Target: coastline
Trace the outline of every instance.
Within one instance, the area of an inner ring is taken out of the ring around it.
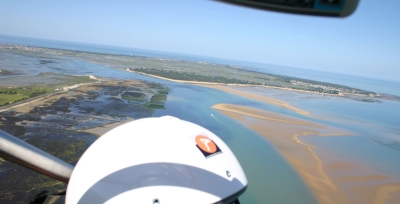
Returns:
[[[319,147],[308,144],[301,139],[308,136],[329,137],[334,137],[338,136],[349,137],[354,136],[354,134],[338,129],[317,123],[297,119],[271,112],[237,105],[225,104],[218,104],[211,107],[246,127],[252,130],[272,143],[291,166],[296,170],[320,203],[384,203],[396,201],[391,194],[396,193],[400,190],[400,179],[372,170],[360,163],[349,162],[346,158],[336,158],[334,152],[328,152]]]
[[[232,84],[215,83],[207,82],[183,81],[185,80],[175,80],[167,78],[157,76],[143,73],[140,73],[140,74],[161,79],[175,82],[179,83],[183,83],[192,84],[209,88],[220,90],[229,93],[252,99],[263,102],[289,109],[303,115],[310,117],[315,117],[308,113],[308,112],[295,107],[288,103],[287,102],[270,97],[236,90],[232,87],[238,86],[247,87],[257,87],[272,88],[285,90],[296,91],[291,89],[285,88],[274,87],[266,86],[254,85]],[[128,70],[125,71],[136,73],[139,73]],[[314,92],[302,91],[303,92],[309,93],[313,93]]]
[[[125,71],[139,74],[156,78],[170,81],[174,82],[191,84],[202,85],[212,85],[229,86],[248,87],[255,87],[270,88],[274,89],[287,90],[297,92],[313,94],[321,95],[338,96],[345,96],[342,94],[336,94],[322,93],[310,91],[294,89],[282,87],[273,86],[263,85],[242,84],[230,84],[211,82],[191,81],[182,80],[178,80],[162,77],[156,75],[148,74],[140,72],[131,71],[127,69],[125,69]]]
[[[128,69],[120,69],[128,72],[137,73],[143,75],[174,82],[191,84],[198,85],[213,86],[213,85],[217,86],[228,87],[257,87],[269,89],[285,90],[288,91],[300,93],[320,95],[325,96],[338,97],[350,99],[358,101],[369,102],[382,102],[382,100],[387,100],[400,101],[400,96],[396,95],[376,93],[368,95],[355,93],[341,93],[335,94],[323,92],[319,92],[307,90],[297,89],[292,88],[282,87],[267,85],[259,85],[245,84],[227,83],[207,82],[197,81],[177,80],[159,76],[136,71],[132,71]]]

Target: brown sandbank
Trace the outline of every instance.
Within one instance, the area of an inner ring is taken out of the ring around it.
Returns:
[[[400,196],[398,192],[400,191],[399,178],[394,178],[388,175],[384,175],[360,164],[356,164],[348,161],[344,158],[335,157],[334,153],[325,151],[318,147],[310,145],[302,141],[300,137],[306,137],[307,135],[330,136],[350,136],[352,134],[339,129],[316,123],[289,117],[275,113],[243,106],[227,104],[218,104],[212,107],[218,110],[261,135],[271,142],[283,156],[299,174],[314,194],[319,203],[388,203],[395,202],[400,200]]]
[[[267,96],[250,93],[234,89],[234,86],[212,85],[214,84],[196,84],[205,87],[221,90],[225,92],[233,94],[252,99],[271,104],[279,106],[297,112],[297,113],[311,117],[313,117],[311,114],[306,111],[300,109],[295,107],[287,102],[270,97]]]

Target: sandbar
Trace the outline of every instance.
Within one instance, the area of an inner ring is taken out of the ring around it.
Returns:
[[[305,115],[310,117],[314,117],[308,112],[295,107],[287,102],[270,97],[267,96],[250,93],[234,89],[234,86],[217,85],[209,84],[201,84],[201,86],[212,88],[224,91],[225,92],[237,95],[255,100],[262,102],[271,104],[279,106],[296,112],[300,114]]]
[[[298,119],[267,111],[243,106],[228,104],[218,104],[211,107],[218,110],[225,115],[230,117],[262,136],[272,143],[293,168],[296,170],[315,196],[319,203],[394,203],[400,201],[400,179],[383,174],[360,164],[356,164],[348,161],[344,158],[336,158],[331,152],[327,152],[316,146],[311,146],[300,139],[309,135],[325,137],[338,136],[353,136],[354,134],[336,128],[313,122]]]

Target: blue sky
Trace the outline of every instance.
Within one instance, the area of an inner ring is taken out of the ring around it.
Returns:
[[[266,63],[286,66],[335,72],[368,77],[400,81],[400,0],[361,0],[359,6],[353,15],[344,19],[296,15],[270,12],[234,6],[212,1],[183,0],[153,1],[71,1],[12,1],[0,0],[0,34],[108,45],[184,53]]]

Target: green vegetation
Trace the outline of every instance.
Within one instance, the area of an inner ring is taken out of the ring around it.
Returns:
[[[152,104],[159,103],[166,101],[167,97],[167,95],[161,94],[156,94],[154,95],[153,95],[150,101]]]
[[[24,100],[30,98],[53,92],[55,91],[55,89],[47,87],[0,87],[0,105],[5,105],[16,102]]]
[[[346,86],[335,84],[306,79],[297,78],[295,77],[284,76],[274,75],[278,77],[278,80],[294,85],[297,85],[297,87],[291,87],[294,89],[299,89],[313,91],[323,93],[335,94],[344,93],[348,93],[364,95],[372,95],[376,94],[375,92],[367,91]]]
[[[341,93],[345,94],[374,95],[377,93],[335,84],[293,77],[272,74],[268,74],[255,71],[226,67],[221,70],[206,70],[200,73],[200,72],[194,69],[184,69],[189,71],[154,68],[128,68],[131,71],[158,76],[170,79],[187,81],[208,82],[214,83],[233,84],[258,85],[262,85],[275,87],[286,88],[297,90],[308,91],[320,93],[337,94]]]
[[[64,87],[73,86],[71,85],[93,82],[98,81],[87,76],[75,76],[67,75],[52,73],[41,73],[35,76],[15,78],[8,78],[2,79],[1,84],[13,84],[17,79],[19,83],[12,86],[0,86],[0,106],[6,105],[42,95],[51,93],[59,91]]]
[[[135,88],[129,87],[128,89],[121,94],[121,98],[129,103],[133,103],[142,105],[147,108],[152,109],[164,109],[165,103],[167,100],[167,96],[169,92],[169,91],[168,87],[166,87],[157,83],[154,83],[148,82],[144,88],[145,89]]]
[[[154,109],[164,109],[165,103],[167,99],[167,94],[168,96],[169,91],[168,87],[164,87],[159,85],[154,86],[154,85],[149,86],[152,87],[154,92],[154,93],[146,107]]]
[[[203,75],[195,73],[176,71],[160,69],[153,69],[137,68],[133,68],[135,69],[130,69],[130,70],[152,75],[159,76],[171,79],[189,81],[208,82],[215,83],[236,84],[243,84],[262,85],[261,83],[238,79],[239,78],[233,79],[235,78],[227,78],[222,76],[212,75],[206,76],[208,75]]]
[[[132,102],[143,102],[143,98],[145,95],[144,93],[138,92],[124,92],[121,96],[122,99]]]

